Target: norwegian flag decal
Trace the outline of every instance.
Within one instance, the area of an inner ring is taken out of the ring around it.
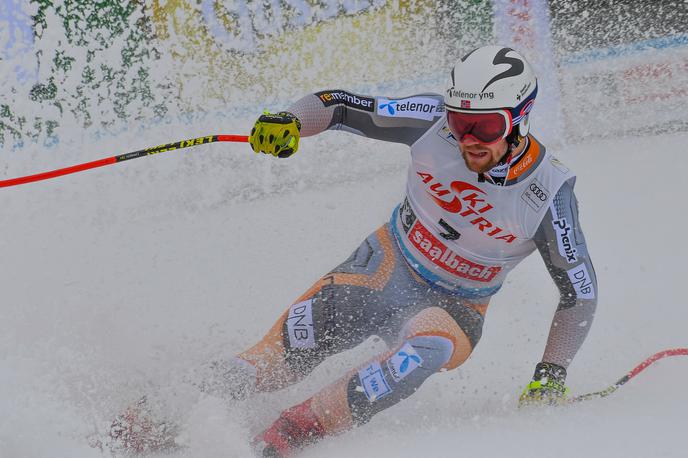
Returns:
[[[470,109],[471,107],[471,101],[469,100],[461,100],[460,106],[461,108],[465,108]]]

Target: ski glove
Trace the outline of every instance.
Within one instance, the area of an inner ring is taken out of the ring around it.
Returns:
[[[299,142],[301,124],[296,116],[285,111],[274,114],[266,112],[259,117],[251,131],[249,138],[249,142],[254,152],[268,154],[281,158],[285,158],[289,157],[297,151]]]
[[[570,390],[565,384],[566,373],[566,369],[558,365],[552,363],[540,362],[536,366],[532,381],[528,384],[519,399],[519,407],[534,405],[562,405],[566,403],[567,397]]]

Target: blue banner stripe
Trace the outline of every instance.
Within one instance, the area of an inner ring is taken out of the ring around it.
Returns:
[[[664,49],[688,46],[688,34],[677,35],[641,41],[629,44],[616,46],[608,48],[592,50],[578,53],[570,54],[561,58],[560,63],[565,65],[569,65],[613,58],[646,51],[654,49]]]

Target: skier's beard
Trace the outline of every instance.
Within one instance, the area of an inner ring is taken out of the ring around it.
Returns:
[[[504,151],[500,151],[496,148],[492,148],[480,145],[465,145],[460,148],[461,154],[468,169],[477,173],[486,173],[498,164],[504,153]]]

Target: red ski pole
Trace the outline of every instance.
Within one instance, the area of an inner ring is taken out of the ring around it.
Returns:
[[[0,181],[0,188],[24,184],[48,179],[108,165],[128,160],[174,150],[216,142],[248,142],[248,136],[234,135],[214,135],[179,141],[161,145],[140,150],[89,162],[51,171]]]
[[[688,356],[688,348],[678,348],[674,349],[670,349],[659,352],[653,355],[638,365],[612,385],[603,390],[577,396],[569,399],[568,402],[573,403],[598,398],[605,397],[613,393],[619,388],[655,362],[663,358],[671,356]]]

